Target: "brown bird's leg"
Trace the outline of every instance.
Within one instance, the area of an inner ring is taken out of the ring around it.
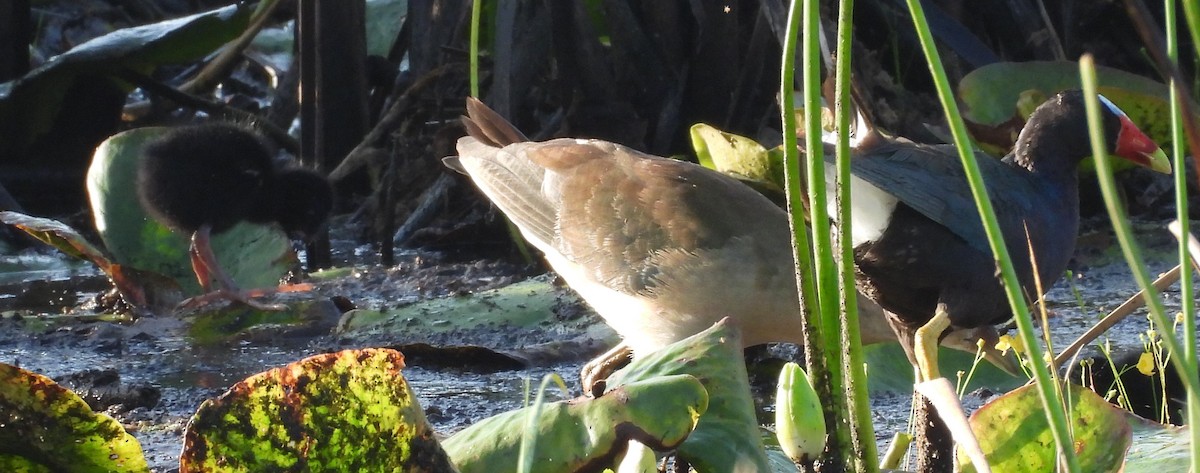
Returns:
[[[260,310],[278,311],[286,309],[285,305],[263,303],[254,300],[244,292],[238,288],[236,284],[220,265],[211,249],[211,225],[205,224],[193,233],[189,250],[193,270],[202,289],[204,294],[182,301],[181,306],[186,307],[204,304],[214,299],[222,299],[242,303]],[[217,286],[214,290],[213,283],[214,279]]]
[[[630,363],[633,354],[631,349],[626,343],[622,342],[608,351],[585,364],[581,369],[580,376],[584,393],[597,397],[603,393],[604,385],[599,383],[603,382],[616,371]],[[600,389],[599,393],[594,391]]]

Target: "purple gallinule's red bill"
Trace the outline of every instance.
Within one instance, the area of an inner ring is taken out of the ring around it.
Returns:
[[[636,353],[647,353],[697,333],[728,316],[739,326],[745,346],[778,341],[801,343],[798,300],[787,215],[771,201],[732,178],[690,163],[646,154],[606,141],[565,138],[531,143],[516,128],[478,100],[469,97],[464,123],[469,134],[456,143],[459,156],[445,158],[446,165],[469,176],[483,193],[509,217],[530,243],[543,252],[551,267],[625,339],[623,345],[584,368],[585,383],[600,376],[592,376],[597,363],[616,362],[626,346]],[[878,306],[860,297],[863,342],[867,343],[895,340]],[[966,333],[945,340],[975,353],[975,340]]]
[[[204,292],[263,308],[279,308],[256,303],[247,297],[221,268],[213,254],[209,242],[211,234],[223,232],[242,221],[264,224],[276,224],[291,236],[301,238],[315,235],[322,228],[332,209],[332,188],[324,177],[307,169],[278,165],[259,136],[243,127],[227,124],[206,124],[176,128],[144,148],[138,170],[137,189],[139,200],[152,217],[172,229],[191,235],[190,255],[197,278]]]
[[[859,145],[851,162],[852,225],[857,284],[860,292],[880,305],[914,365],[920,366],[922,381],[938,378],[933,342],[949,328],[968,329],[999,324],[1013,317],[984,230],[957,153],[952,146],[921,145],[872,133]],[[983,155],[977,160],[1023,292],[1031,301],[1041,297],[1036,282],[1049,289],[1065,270],[1075,247],[1079,221],[1077,164],[1091,153],[1082,91],[1066,91],[1055,96],[1036,109],[1019,136],[1014,151],[1000,161]],[[1171,172],[1165,154],[1114,105],[1101,96],[1104,130],[1109,153],[1161,172]]]

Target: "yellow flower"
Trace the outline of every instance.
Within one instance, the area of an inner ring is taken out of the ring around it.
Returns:
[[[1146,376],[1152,376],[1155,372],[1156,365],[1154,357],[1151,353],[1144,352],[1141,355],[1136,366],[1139,372]]]

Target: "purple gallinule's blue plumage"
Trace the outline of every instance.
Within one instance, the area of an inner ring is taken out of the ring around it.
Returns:
[[[173,229],[192,236],[191,252],[193,268],[204,291],[213,292],[213,279],[220,285],[217,291],[239,301],[249,302],[220,267],[212,253],[209,240],[211,234],[220,233],[243,221],[277,225],[294,237],[312,236],[320,230],[332,210],[332,188],[325,178],[309,170],[278,165],[259,136],[243,127],[227,124],[208,124],[176,128],[144,148],[138,170],[137,193],[143,206],[154,219]]]
[[[879,304],[909,357],[920,370],[921,382],[938,378],[934,342],[950,329],[972,329],[1005,322],[1013,316],[956,150],[950,146],[922,145],[872,134],[860,144],[851,162],[852,184],[852,223],[857,285],[862,294]],[[981,155],[977,161],[1023,292],[1029,301],[1039,299],[1038,284],[1047,289],[1057,281],[1073,254],[1079,222],[1078,164],[1091,153],[1082,91],[1064,91],[1037,107],[1021,132],[1013,152],[1000,161]],[[1104,132],[1109,153],[1161,172],[1171,172],[1164,153],[1113,104],[1101,96]],[[936,471],[950,466],[949,439],[939,421],[918,410],[918,471]]]
[[[952,327],[968,329],[1007,321],[1013,316],[997,274],[997,268],[956,150],[950,145],[926,145],[875,136],[863,142],[852,160],[851,171],[854,177],[852,223],[858,286],[863,293],[883,307],[905,346],[911,348],[912,333],[940,311],[946,314]],[[1013,152],[999,161],[983,155],[977,160],[1023,290],[1031,301],[1037,299],[1031,250],[1042,286],[1049,289],[1064,271],[1073,253],[1078,227],[1078,163],[1091,154],[1082,91],[1066,91],[1055,96],[1035,110],[1020,135]],[[1110,153],[1161,172],[1171,172],[1164,153],[1113,104],[1102,97],[1105,135]]]

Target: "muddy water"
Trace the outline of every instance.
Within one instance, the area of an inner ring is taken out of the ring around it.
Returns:
[[[92,369],[114,369],[127,386],[153,386],[161,391],[161,401],[153,407],[114,414],[139,439],[156,472],[176,469],[183,430],[188,418],[204,399],[217,396],[233,383],[249,375],[314,354],[356,347],[331,337],[230,343],[214,347],[196,347],[178,334],[184,322],[167,318],[142,319],[130,325],[79,320],[49,326],[50,321],[62,321],[64,309],[86,301],[105,286],[94,270],[48,252],[22,254],[23,261],[0,260],[0,308],[6,316],[0,320],[0,362],[11,363],[55,378]],[[484,417],[520,406],[528,379],[536,386],[547,372],[560,373],[576,395],[580,392],[576,376],[581,360],[562,360],[529,370],[490,372],[469,368],[426,369],[414,364],[404,373],[438,431],[449,434]],[[321,285],[328,295],[343,295],[367,307],[393,306],[399,302],[443,295],[449,292],[496,286],[524,278],[526,270],[497,263],[442,263],[435,254],[410,254],[393,268],[368,267],[364,261],[371,251],[350,246],[343,258],[364,267],[343,278]],[[1072,284],[1061,281],[1048,294],[1054,345],[1062,347],[1134,292],[1134,284],[1106,232],[1086,232],[1077,253]],[[1174,242],[1159,223],[1137,225],[1154,275],[1173,266]],[[884,440],[907,421],[908,394],[882,393],[873,396],[879,438]],[[1143,310],[1118,325],[1108,336],[1116,346],[1139,347],[1139,335],[1147,329]],[[1167,290],[1166,301],[1173,312],[1179,308],[1178,291]],[[517,338],[514,334],[498,333],[498,339]],[[968,397],[968,403],[978,404],[984,399]],[[555,392],[550,399],[563,397]]]

